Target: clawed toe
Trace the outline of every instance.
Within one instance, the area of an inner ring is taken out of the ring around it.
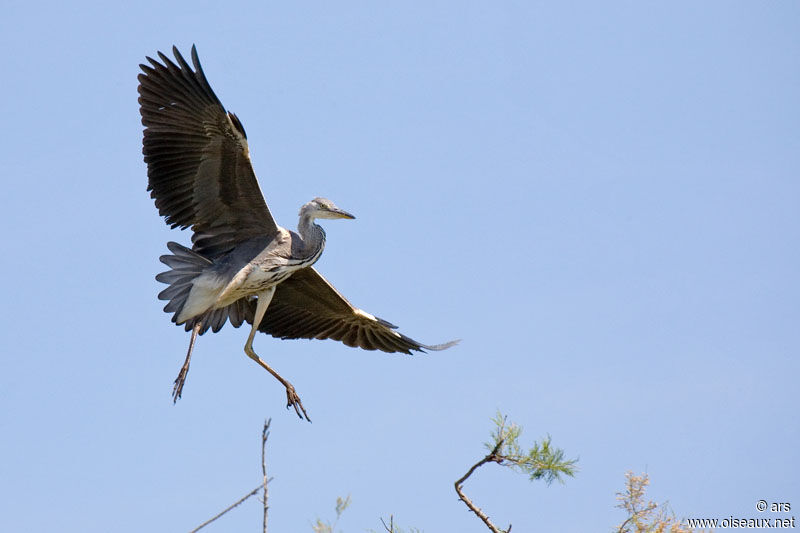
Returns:
[[[300,418],[311,422],[304,407],[303,406],[300,398],[297,394],[293,386],[288,385],[286,389],[287,395],[287,409],[293,407],[295,411]]]
[[[187,373],[186,368],[182,368],[179,374],[174,383],[172,395],[173,397],[173,403],[176,403],[178,399],[180,399],[182,394],[182,390],[184,385]]]

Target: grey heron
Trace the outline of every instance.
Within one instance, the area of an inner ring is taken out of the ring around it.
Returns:
[[[459,341],[427,346],[396,331],[397,327],[350,304],[313,266],[325,247],[325,233],[314,219],[351,219],[356,218],[325,198],[315,198],[301,207],[296,234],[276,224],[265,201],[251,165],[245,130],[236,115],[226,111],[207,81],[194,46],[191,52],[193,69],[174,46],[175,62],[159,51],[160,62],[147,56],[148,65],[140,64],[138,98],[144,131],[143,152],[148,174],[148,188],[160,214],[171,228],[192,229],[191,249],[171,241],[167,244],[170,254],[159,259],[171,269],[155,277],[169,286],[157,296],[168,302],[163,311],[172,314],[172,321],[191,333],[187,355],[173,386],[173,402],[181,396],[196,338],[210,329],[217,333],[228,320],[236,328],[247,322],[252,326],[243,351],[276,378],[286,388],[287,408],[293,407],[300,418],[310,420],[293,385],[260,358],[252,348],[257,330],[282,339],[332,339],[363,349],[407,353],[448,348]]]

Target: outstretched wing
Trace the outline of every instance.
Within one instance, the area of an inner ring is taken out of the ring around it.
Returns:
[[[273,298],[259,327],[259,331],[284,339],[310,338],[338,340],[349,346],[372,350],[409,353],[413,350],[443,350],[459,342],[455,341],[439,345],[424,345],[396,331],[396,326],[353,306],[325,279],[312,266],[298,271],[285,281],[278,285]],[[247,321],[252,323],[254,313],[250,312]]]
[[[193,228],[194,251],[212,259],[226,253],[239,242],[258,235],[271,235],[277,233],[277,227],[268,209],[251,165],[245,131],[237,117],[225,110],[208,83],[193,45],[191,55],[194,71],[174,46],[173,51],[177,64],[159,51],[160,63],[148,56],[149,65],[139,65],[144,74],[138,74],[140,111],[144,127],[143,152],[148,168],[148,188],[159,212],[172,227]]]

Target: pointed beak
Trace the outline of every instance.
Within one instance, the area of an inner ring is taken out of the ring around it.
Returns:
[[[337,208],[337,209],[331,211],[331,213],[335,215],[335,218],[350,219],[355,219],[356,217],[348,212],[345,211]]]

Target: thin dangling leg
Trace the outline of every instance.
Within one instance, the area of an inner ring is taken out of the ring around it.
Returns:
[[[304,418],[311,422],[293,385],[283,378],[254,352],[252,345],[255,335],[275,292],[275,286],[265,291],[258,293],[257,305],[251,331],[245,346],[244,350],[247,355],[276,378],[286,388],[287,398],[287,408],[293,407],[300,418]]]
[[[188,373],[190,361],[194,345],[199,331],[202,327],[202,322],[198,321],[195,325],[192,330],[189,347],[187,353],[186,358],[174,383],[173,392],[173,403],[177,403],[177,399],[181,398],[182,390]]]

